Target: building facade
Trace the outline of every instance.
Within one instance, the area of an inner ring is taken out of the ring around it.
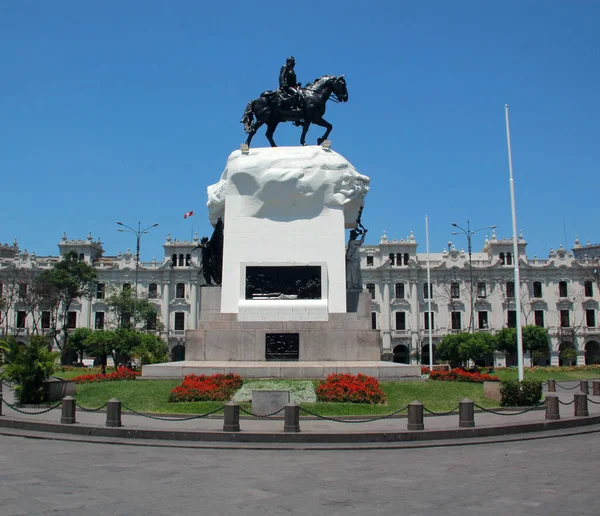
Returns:
[[[529,258],[526,253],[527,244],[522,235],[518,239],[518,257],[514,256],[512,239],[498,239],[494,233],[486,242],[482,251],[470,255],[450,245],[440,253],[429,253],[430,285],[427,280],[427,255],[417,252],[418,245],[413,235],[401,240],[389,240],[384,233],[378,245],[365,245],[361,250],[361,267],[365,288],[370,291],[373,303],[372,324],[380,333],[383,358],[406,363],[429,363],[429,337],[431,333],[435,360],[435,347],[447,333],[470,331],[495,333],[503,328],[516,326],[516,290],[514,282],[514,260],[519,259],[521,314],[521,325],[534,324],[546,328],[550,334],[551,350],[539,363],[557,365],[561,364],[560,351],[568,346],[577,350],[577,364],[600,363],[600,326],[598,322],[600,245],[581,245],[577,240],[571,252],[561,247],[551,250],[547,259]],[[146,298],[155,305],[160,315],[155,331],[170,345],[173,360],[182,360],[185,355],[185,330],[198,328],[200,288],[211,288],[204,285],[197,235],[190,241],[179,241],[167,236],[161,259],[137,264],[135,255],[128,250],[115,256],[104,256],[102,243],[89,235],[85,240],[69,239],[64,234],[59,245],[59,256],[37,256],[19,248],[17,243],[0,245],[0,295],[1,305],[0,336],[13,335],[25,341],[33,331],[43,332],[50,327],[49,314],[32,310],[27,297],[27,274],[50,268],[67,252],[72,251],[97,271],[97,286],[92,298],[77,300],[68,316],[68,328],[86,327],[93,329],[115,328],[116,324],[105,301],[112,291],[137,287],[138,296]],[[495,366],[511,365],[511,358],[498,353],[488,361]]]

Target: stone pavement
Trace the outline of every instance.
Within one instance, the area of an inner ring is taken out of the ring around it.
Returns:
[[[241,432],[235,434],[223,432],[223,416],[218,416],[189,420],[167,421],[124,412],[122,418],[123,426],[119,429],[105,428],[106,412],[86,412],[77,410],[76,425],[60,425],[61,408],[37,415],[25,415],[4,405],[3,414],[0,418],[0,433],[7,433],[7,421],[23,430],[35,431],[34,426],[41,424],[52,426],[54,432],[75,432],[80,435],[129,438],[145,437],[155,439],[182,441],[262,442],[351,443],[452,439],[462,437],[476,437],[565,428],[572,423],[582,424],[582,418],[573,417],[573,405],[565,406],[560,404],[561,422],[546,422],[544,410],[534,410],[522,414],[508,415],[522,410],[504,411],[499,414],[475,412],[475,429],[458,429],[458,414],[424,417],[425,432],[407,432],[407,417],[394,417],[368,422],[356,422],[346,423],[322,419],[302,417],[300,422],[301,434],[283,433],[284,422],[282,417],[258,418],[240,418]],[[571,402],[580,382],[559,382],[556,393],[564,404]],[[589,399],[597,403],[587,403],[590,416],[588,424],[600,423],[600,396],[589,395]],[[6,401],[13,403],[12,392],[5,387],[4,396]],[[39,412],[33,409],[25,409],[26,412]]]

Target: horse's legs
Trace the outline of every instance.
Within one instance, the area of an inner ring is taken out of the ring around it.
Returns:
[[[320,145],[326,140],[330,133],[333,127],[330,123],[325,120],[325,119],[322,118],[318,120],[313,120],[312,123],[326,128],[326,131],[322,137],[317,139],[317,144]]]
[[[308,130],[311,123],[310,121],[305,121],[303,125],[303,127],[300,142],[302,146],[305,146],[306,145],[305,138]]]
[[[273,139],[273,135],[277,127],[279,122],[277,121],[273,121],[275,122],[271,122],[267,123],[268,128],[266,132],[266,136],[272,148],[273,147],[277,147]]]
[[[246,142],[247,145],[250,146],[251,141],[253,137],[256,133],[259,128],[264,124],[264,121],[257,121],[253,128],[253,129],[248,135]]]

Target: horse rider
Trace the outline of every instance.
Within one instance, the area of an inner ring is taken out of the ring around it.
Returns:
[[[300,91],[301,83],[297,82],[296,74],[294,69],[295,65],[295,58],[291,56],[286,59],[286,64],[281,67],[279,78],[279,91],[284,95],[281,95],[282,99],[289,102],[289,107],[293,110],[300,110]]]

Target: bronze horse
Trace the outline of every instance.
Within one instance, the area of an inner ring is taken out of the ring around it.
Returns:
[[[323,118],[326,103],[333,94],[332,100],[339,102],[345,102],[349,99],[345,77],[341,76],[324,76],[307,85],[301,89],[301,109],[286,109],[285,100],[280,96],[280,92],[266,92],[260,97],[249,102],[247,106],[241,121],[248,136],[246,143],[249,147],[254,135],[263,124],[267,125],[266,136],[272,147],[276,147],[273,136],[278,123],[291,121],[303,127],[300,143],[306,145],[305,140],[306,134],[311,123],[327,128],[326,132],[317,140],[318,146],[328,138],[333,126]]]

